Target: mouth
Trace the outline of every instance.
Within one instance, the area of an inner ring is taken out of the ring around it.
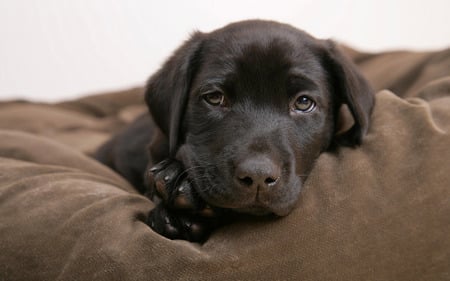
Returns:
[[[274,194],[265,192],[258,187],[255,195],[254,199],[248,202],[243,205],[233,208],[236,212],[259,216],[271,215],[275,215],[280,217],[288,215],[292,210],[296,204],[299,196],[300,188],[296,189],[296,192],[292,192],[287,196],[277,198]],[[298,178],[294,186],[298,186],[301,187],[300,179]]]
[[[255,205],[253,206],[252,206],[241,208],[235,208],[234,211],[241,213],[253,215],[258,216],[263,216],[275,214],[273,212],[266,208],[261,206]]]
[[[235,212],[250,215],[259,216],[274,215],[280,217],[288,215],[292,210],[295,206],[289,202],[267,202],[265,203],[259,200],[248,200],[250,198],[244,196],[239,199],[234,200],[230,201],[226,201],[216,198],[212,199],[207,197],[203,199],[210,204],[217,207],[231,210]],[[243,198],[248,198],[246,200]]]
[[[256,206],[252,206],[240,208],[233,208],[232,210],[238,213],[249,214],[249,215],[260,216],[274,215],[278,217],[283,217],[288,215],[291,211],[291,209],[277,209],[277,210],[255,205]]]
[[[275,205],[269,204],[267,205],[262,203],[258,201],[255,201],[254,203],[246,206],[234,208],[231,208],[235,211],[239,213],[243,213],[251,215],[260,216],[273,215],[281,217],[287,215],[292,211],[293,207],[287,205],[285,206]]]
[[[255,191],[235,189],[227,193],[232,194],[231,196],[225,196],[228,194],[222,192],[227,189],[219,189],[219,191],[212,189],[202,189],[203,192],[199,194],[204,200],[213,206],[229,209],[237,213],[258,216],[269,216],[274,215],[278,217],[287,216],[294,208],[298,199],[300,188],[291,189],[293,188],[284,187],[282,191],[277,192],[279,193],[261,191],[259,188]],[[298,179],[295,183],[290,185],[300,187],[301,185]],[[215,184],[206,184],[206,186],[220,186]],[[205,191],[210,191],[206,193]]]

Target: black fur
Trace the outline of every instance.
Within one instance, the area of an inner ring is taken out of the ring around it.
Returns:
[[[132,126],[101,150],[102,159],[115,159],[108,163],[139,187],[146,178],[152,198],[161,197],[162,203],[150,217],[149,224],[157,231],[169,237],[196,240],[203,239],[209,230],[208,225],[216,225],[224,209],[251,214],[265,214],[286,215],[294,208],[303,183],[320,153],[337,145],[355,146],[360,144],[368,129],[370,115],[374,102],[373,93],[367,82],[352,63],[338,49],[332,41],[319,40],[291,26],[274,22],[254,20],[235,23],[210,33],[196,33],[177,50],[149,80],[145,96],[151,115],[159,130],[152,127],[152,120],[147,116],[138,121],[147,125]],[[353,126],[339,134],[339,111],[345,104],[353,117]],[[130,148],[127,143],[116,139],[141,139],[153,137],[150,156],[144,156],[144,142]],[[302,112],[295,106],[297,101],[307,103],[312,100],[316,105],[310,112]],[[139,163],[133,174],[147,175],[139,184],[124,167]],[[211,105],[204,98],[209,94],[218,99],[224,97],[222,105]],[[149,168],[163,160],[163,164],[147,172],[143,162],[149,162]],[[140,152],[125,154],[118,152],[131,149]],[[205,214],[212,215],[214,222],[204,220]]]

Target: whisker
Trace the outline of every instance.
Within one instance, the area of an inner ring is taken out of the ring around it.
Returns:
[[[204,165],[197,165],[187,168],[181,172],[178,176],[175,181],[175,184],[177,184],[180,179],[187,174],[188,174],[189,171],[192,171],[197,169],[201,171],[206,171],[208,168],[213,167],[214,167],[214,165],[208,164]],[[192,181],[191,179],[189,183],[192,183]]]
[[[203,167],[201,166],[194,166],[183,170],[178,176],[175,181],[175,184],[177,184],[180,179],[187,174],[188,174],[188,172],[196,169],[200,169]]]

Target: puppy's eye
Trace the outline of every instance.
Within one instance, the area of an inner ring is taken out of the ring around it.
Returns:
[[[202,95],[203,100],[207,102],[209,104],[213,106],[224,106],[225,104],[225,97],[223,93],[216,91],[217,92],[213,92],[207,93]]]
[[[297,97],[294,101],[292,108],[294,111],[306,113],[310,112],[314,110],[316,106],[316,103],[310,98],[304,95],[300,95],[302,96]]]

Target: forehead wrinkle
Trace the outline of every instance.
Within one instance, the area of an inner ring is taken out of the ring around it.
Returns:
[[[269,103],[273,105],[285,102],[285,99],[282,94],[286,92],[286,82],[289,63],[279,58],[279,54],[275,50],[275,54],[270,54],[270,51],[264,50],[257,50],[253,51],[251,47],[246,51],[241,47],[238,54],[217,57],[211,61],[206,61],[197,78],[197,92],[208,91],[216,89],[220,89],[231,98],[235,99],[236,102],[240,102],[247,98],[246,103],[260,104]]]
[[[319,88],[323,88],[326,78],[320,64],[308,46],[292,34],[281,33],[281,34],[261,32],[252,33],[239,31],[223,36],[210,36],[205,44],[206,56],[203,57],[197,82],[201,85],[202,89],[211,89],[218,88],[233,96],[235,91],[239,91],[237,97],[258,95],[266,101],[280,99],[280,93],[286,92],[285,88],[290,75],[297,75],[302,76],[314,82]],[[260,98],[256,102],[263,102]],[[279,94],[274,96],[274,92]],[[260,96],[268,96],[266,98]]]

